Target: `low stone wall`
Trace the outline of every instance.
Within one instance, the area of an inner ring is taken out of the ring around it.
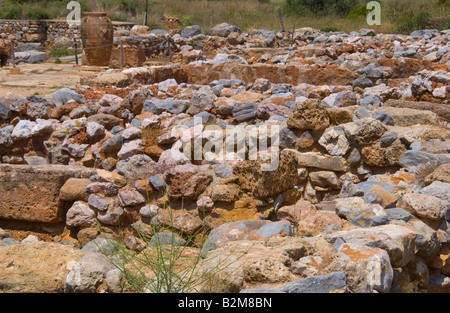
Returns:
[[[75,25],[70,25],[64,20],[36,20],[32,21],[28,20],[0,20],[0,35],[3,37],[13,37],[16,41],[23,42],[39,42],[44,43],[53,41],[57,38],[63,36],[63,37],[80,39],[80,35],[79,26]],[[114,31],[120,28],[131,29],[134,24],[121,22],[113,22]]]

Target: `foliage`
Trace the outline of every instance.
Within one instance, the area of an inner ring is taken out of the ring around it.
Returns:
[[[51,15],[45,10],[40,8],[31,8],[26,14],[26,18],[31,20],[50,19],[51,19]]]
[[[210,259],[206,258],[205,251],[195,248],[196,244],[201,247],[204,243],[208,242],[207,230],[206,225],[188,235],[174,228],[173,212],[170,204],[166,202],[163,209],[169,216],[170,222],[168,226],[158,225],[158,222],[151,221],[150,231],[136,231],[141,242],[145,243],[145,248],[139,252],[128,249],[125,245],[111,239],[99,226],[99,230],[109,247],[102,251],[115,250],[114,254],[110,255],[104,253],[109,262],[115,266],[121,273],[125,280],[125,287],[129,292],[146,293],[180,293],[203,292],[223,292],[230,291],[231,277],[240,267],[239,259],[244,256],[246,252],[237,258],[219,257]],[[186,244],[179,244],[178,239],[184,237]],[[161,233],[168,234],[168,237],[156,235]],[[201,288],[206,286],[206,290]],[[202,237],[199,241],[198,236]]]
[[[431,20],[431,14],[427,12],[422,12],[408,19],[398,27],[398,32],[405,34],[410,34],[412,31],[421,29],[425,29],[430,22]]]
[[[319,15],[336,14],[340,16],[345,16],[358,4],[359,0],[286,0],[285,5],[285,10],[289,13],[299,14],[302,15],[311,13],[315,15]]]

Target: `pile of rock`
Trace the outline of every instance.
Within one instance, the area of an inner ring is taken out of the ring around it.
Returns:
[[[59,227],[69,231],[58,238],[84,250],[99,240],[98,223],[119,241],[118,230],[126,247],[138,253],[147,247],[138,234],[143,232],[156,237],[159,228],[171,227],[179,244],[189,244],[190,235],[203,231],[211,235],[199,251],[205,258],[206,269],[215,257],[239,258],[240,269],[230,276],[230,291],[253,291],[267,288],[281,292],[304,292],[306,288],[319,291],[368,292],[450,291],[449,243],[450,229],[449,191],[450,131],[448,127],[448,52],[443,47],[449,38],[438,33],[423,37],[389,35],[326,33],[303,28],[294,35],[301,44],[296,51],[277,49],[277,58],[265,56],[254,60],[249,45],[240,49],[244,54],[219,53],[209,60],[180,65],[143,67],[97,74],[83,81],[83,86],[76,90],[64,88],[54,92],[52,98],[0,99],[0,151],[4,172],[0,177],[0,192],[11,196],[0,204],[0,218],[28,223],[42,232]],[[314,82],[282,83],[258,76],[265,73],[257,62],[269,71],[275,69],[289,73],[291,68],[315,77]],[[10,180],[19,185],[24,176],[45,173],[57,173],[57,185],[41,186],[34,180],[16,189]],[[229,39],[245,35],[228,24],[211,29],[212,37]],[[46,204],[32,206],[23,199],[23,193],[38,192],[51,194],[51,199],[35,199]],[[198,71],[211,69],[204,77],[222,69],[223,74],[205,83],[196,80]],[[346,77],[334,77],[335,84],[330,86],[330,67],[337,73],[351,73]],[[262,31],[251,36],[252,40],[270,40],[269,33]],[[259,153],[253,159],[251,141],[259,139]],[[200,36],[196,27],[185,30],[186,36]],[[431,46],[426,55],[419,47],[423,42]],[[275,32],[274,43],[288,40]],[[78,289],[66,281],[67,291]],[[231,150],[225,150],[227,140],[232,140]],[[3,245],[18,243],[3,239]],[[249,68],[249,72],[236,72],[240,68]],[[268,160],[276,162],[268,171]],[[424,57],[434,52],[439,58]],[[407,54],[403,46],[416,52]],[[383,49],[392,46],[393,53]],[[60,166],[69,170],[55,171]]]

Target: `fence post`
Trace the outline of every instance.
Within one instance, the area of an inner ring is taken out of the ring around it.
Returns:
[[[291,40],[291,46],[295,45],[294,44],[294,36],[295,30],[295,26],[294,24],[293,28]]]
[[[168,50],[169,58],[170,62],[174,61],[172,59],[171,42],[170,39],[170,35],[167,36],[168,46]]]
[[[148,19],[148,0],[146,0],[146,4],[144,18],[144,25],[147,26],[148,22],[147,23]]]
[[[15,54],[14,41],[15,40],[11,39],[11,56],[12,60],[13,68],[16,68],[15,58]]]
[[[124,67],[123,48],[123,43],[122,38],[118,39],[120,40],[120,54],[121,66],[122,71]]]
[[[283,19],[282,15],[281,8],[278,8],[278,11],[281,24],[282,30],[282,32],[285,32],[285,28]]]
[[[77,45],[76,38],[74,38],[74,45],[75,55],[75,59],[76,65],[80,64],[78,62],[78,56]]]

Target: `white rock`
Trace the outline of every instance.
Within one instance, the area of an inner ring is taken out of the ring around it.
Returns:
[[[343,131],[338,131],[333,128],[333,129],[323,134],[319,140],[319,144],[326,149],[329,154],[335,156],[344,156],[348,151],[350,147],[349,143]]]

